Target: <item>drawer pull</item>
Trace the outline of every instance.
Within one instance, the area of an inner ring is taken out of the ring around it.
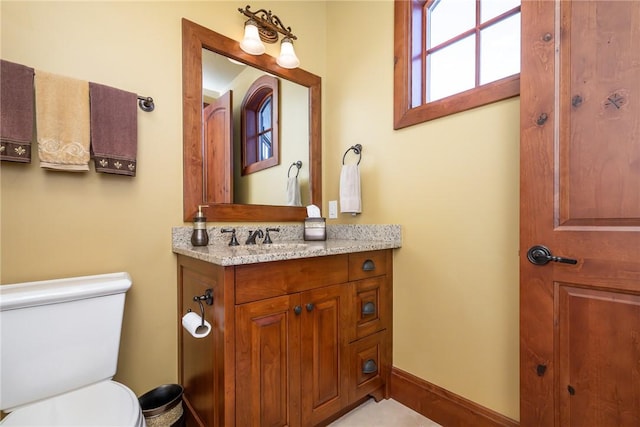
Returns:
[[[362,270],[365,271],[374,271],[375,269],[375,263],[370,259],[366,259],[362,266]]]
[[[372,359],[368,359],[364,364],[362,368],[362,369],[363,374],[371,374],[377,372],[378,368],[376,362]]]
[[[362,315],[365,316],[371,315],[375,314],[376,310],[375,304],[372,302],[367,302],[363,305],[362,310]]]
[[[298,305],[294,307],[294,312],[296,315],[300,315],[302,312],[302,307],[299,305]]]

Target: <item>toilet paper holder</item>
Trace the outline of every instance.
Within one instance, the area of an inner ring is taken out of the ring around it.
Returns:
[[[198,301],[201,305],[201,301],[205,301],[207,305],[213,305],[213,290],[211,289],[206,289],[205,293],[202,295],[193,297],[193,301]]]
[[[193,297],[193,301],[198,302],[200,310],[201,316],[201,326],[205,326],[205,316],[204,307],[202,301],[204,301],[208,305],[213,305],[213,289],[207,289],[203,295]],[[192,310],[188,308],[187,312],[191,312]]]

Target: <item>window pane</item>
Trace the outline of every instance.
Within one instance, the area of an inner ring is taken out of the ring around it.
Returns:
[[[259,144],[260,145],[259,150],[260,156],[259,161],[265,160],[271,157],[272,153],[271,135],[271,131],[268,132],[259,136]]]
[[[485,84],[516,74],[520,73],[520,13],[497,23],[481,31],[480,80],[480,84]]]
[[[428,9],[427,20],[427,29],[428,33],[427,48],[434,47],[458,35],[475,27],[475,0],[435,0]]]
[[[271,128],[271,120],[272,116],[271,107],[271,97],[269,97],[264,103],[261,108],[259,112],[259,131],[261,132],[265,130]]]
[[[427,97],[428,101],[432,101],[446,97],[475,87],[475,38],[472,36],[461,40],[451,45],[428,56],[429,77],[429,93]]]
[[[495,17],[499,15],[520,5],[521,1],[519,0],[481,0],[480,2],[481,10],[481,23],[483,23],[490,19]]]

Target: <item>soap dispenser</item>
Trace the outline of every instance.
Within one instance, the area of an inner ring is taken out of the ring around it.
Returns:
[[[198,211],[193,221],[193,230],[191,238],[191,242],[193,246],[207,246],[209,242],[209,237],[206,228],[206,218],[203,213],[202,210],[203,207],[208,207],[208,205],[198,205]]]

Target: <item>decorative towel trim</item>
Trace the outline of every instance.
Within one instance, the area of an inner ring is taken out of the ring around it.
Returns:
[[[25,163],[31,163],[31,144],[15,142],[3,140],[0,144],[0,160],[5,161],[9,161]]]
[[[40,139],[38,148],[41,159],[40,166],[43,168],[59,170],[80,171],[89,171],[88,163],[84,163],[85,159],[89,157],[89,151],[79,142],[70,142],[63,145],[59,140],[53,139]],[[60,159],[53,162],[47,160],[52,159]]]
[[[132,176],[135,176],[136,166],[136,160],[129,160],[99,156],[94,154],[94,160],[96,172],[102,172],[109,173]]]

